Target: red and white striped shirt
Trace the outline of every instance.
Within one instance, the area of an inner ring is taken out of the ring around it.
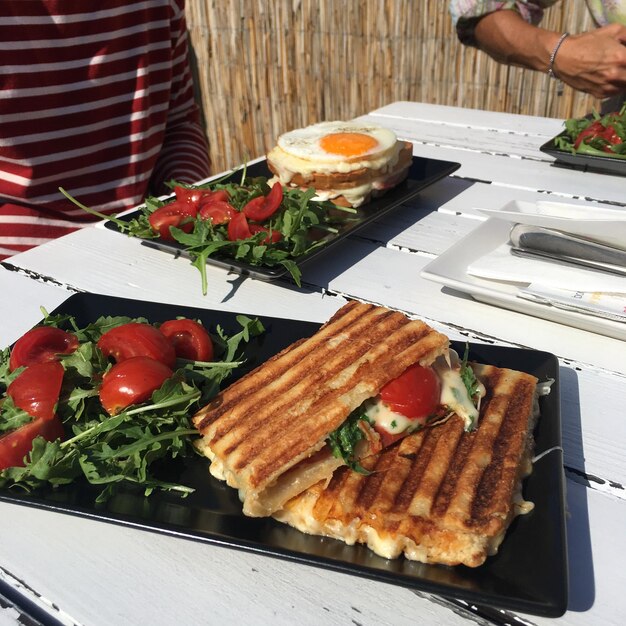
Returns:
[[[24,0],[0,3],[0,260],[72,231],[94,220],[57,191],[60,186],[84,204],[108,215],[138,205],[148,193],[164,193],[163,182],[173,179],[191,183],[209,175],[208,145],[199,118],[188,61],[184,0]]]

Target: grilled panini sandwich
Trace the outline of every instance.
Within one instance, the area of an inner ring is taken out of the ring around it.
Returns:
[[[296,342],[223,391],[193,418],[193,423],[203,436],[198,445],[199,449],[211,459],[210,473],[239,490],[245,515],[266,516],[281,508],[285,502],[321,480],[327,481],[344,460],[333,455],[327,439],[364,401],[375,396],[383,386],[414,364],[430,365],[439,355],[447,355],[449,340],[419,320],[410,320],[403,314],[369,304],[350,302],[344,306],[313,336]]]
[[[495,554],[514,515],[531,510],[532,504],[521,500],[521,480],[530,473],[533,444],[532,432],[538,412],[535,378],[525,373],[483,365],[474,366],[476,375],[486,388],[477,429],[471,432],[464,431],[462,420],[450,419],[435,428],[420,430],[379,454],[363,460],[362,465],[371,473],[364,475],[340,467],[328,484],[319,483],[288,502],[274,517],[307,533],[332,537],[350,544],[363,543],[382,557],[394,558],[404,553],[407,558],[427,563],[475,566],[481,565],[489,555]]]

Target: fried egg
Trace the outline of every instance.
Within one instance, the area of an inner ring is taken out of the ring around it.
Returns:
[[[288,155],[320,164],[327,164],[353,162],[367,163],[389,152],[395,147],[397,140],[396,135],[390,130],[377,126],[356,122],[331,121],[316,124],[288,132],[280,136],[277,143],[279,148]]]

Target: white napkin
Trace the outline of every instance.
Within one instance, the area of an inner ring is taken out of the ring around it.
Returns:
[[[626,277],[581,268],[577,268],[543,260],[517,257],[511,253],[509,243],[500,246],[491,252],[479,258],[469,265],[466,272],[471,275],[486,279],[509,282],[526,286],[531,284],[551,288],[584,292],[598,292],[624,294],[626,298]]]

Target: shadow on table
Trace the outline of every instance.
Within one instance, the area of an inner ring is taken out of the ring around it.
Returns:
[[[567,531],[569,582],[569,611],[584,612],[593,606],[595,598],[595,581],[592,549],[590,535],[587,492],[588,479],[585,473],[585,465],[580,410],[578,377],[576,371],[567,367],[560,367],[559,371],[561,388],[561,414],[566,481]]]
[[[359,231],[355,236],[385,243],[393,238],[426,216],[435,212],[454,198],[465,191],[474,184],[471,180],[449,177],[437,182],[421,191],[417,196],[385,216]]]
[[[407,204],[398,207],[383,217],[348,237],[344,244],[330,249],[327,254],[321,254],[310,261],[302,264],[303,283],[308,283],[318,287],[327,288],[333,280],[347,271],[373,251],[385,246],[387,242],[426,216],[434,212],[473,184],[471,181],[448,177],[423,190]]]

